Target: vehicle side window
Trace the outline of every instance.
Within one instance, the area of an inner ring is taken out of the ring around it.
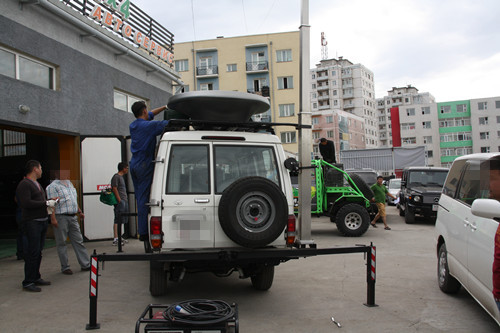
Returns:
[[[459,188],[457,192],[457,199],[467,204],[467,205],[471,205],[474,200],[481,197],[480,192],[480,166],[479,161],[471,161],[467,162]]]
[[[455,195],[462,171],[466,161],[464,160],[459,160],[454,163],[451,169],[448,174],[442,193],[453,198],[455,197]]]
[[[209,154],[208,145],[173,145],[170,153],[167,180],[166,194],[188,194],[192,193],[201,194],[206,194],[210,193],[209,162],[208,164]]]
[[[238,146],[232,145],[228,146],[219,145],[214,146],[215,166],[215,193],[221,194],[231,183],[240,178],[252,176],[257,176],[269,179],[280,187],[277,161],[272,147],[246,146]]]

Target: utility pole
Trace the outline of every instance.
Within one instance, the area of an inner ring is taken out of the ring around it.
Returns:
[[[299,28],[300,34],[300,100],[299,123],[301,125],[311,125],[310,94],[310,76],[309,72],[310,62],[310,36],[309,13],[309,0],[302,0],[301,5],[301,24]],[[299,246],[304,247],[308,245],[313,245],[314,243],[311,237],[311,174],[312,168],[300,169],[299,176],[299,192],[298,239]],[[300,126],[299,131],[299,161],[301,167],[309,167],[312,155],[312,132],[311,128],[304,129]]]

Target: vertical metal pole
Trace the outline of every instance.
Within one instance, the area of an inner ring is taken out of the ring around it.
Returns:
[[[376,248],[371,242],[367,258],[367,303],[363,304],[369,307],[379,306],[375,304],[375,293],[376,271]]]
[[[97,309],[98,281],[98,261],[97,256],[95,248],[91,258],[90,284],[89,287],[89,322],[86,326],[86,330],[100,329],[100,324],[97,323]]]
[[[310,77],[309,71],[310,63],[310,36],[309,13],[309,0],[302,0],[301,7],[300,44],[300,102],[299,125],[311,125],[310,96],[309,97]],[[311,169],[302,169],[299,174],[299,190],[298,243],[302,246],[314,244],[311,238]],[[312,148],[312,130],[299,128],[299,159],[301,167],[310,166]]]

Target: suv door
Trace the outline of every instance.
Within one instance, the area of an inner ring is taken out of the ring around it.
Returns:
[[[469,235],[468,227],[465,223],[465,219],[470,220],[467,210],[467,206],[462,202],[455,199],[459,189],[459,185],[465,165],[465,160],[460,160],[454,162],[444,186],[442,194],[440,198],[438,210],[438,219],[436,226],[445,239],[448,256],[448,263],[450,271],[465,287],[467,280],[467,239]]]
[[[489,170],[481,170],[480,160],[473,160],[468,162],[466,168],[457,196],[457,200],[461,201],[467,208],[464,216],[467,227],[465,228],[468,235],[467,248],[468,264],[468,279],[467,288],[471,294],[483,304],[490,313],[496,313],[496,305],[493,301],[492,292],[492,269],[494,254],[494,239],[498,225],[494,220],[473,215],[470,208],[474,200],[478,198],[487,198],[489,179],[480,179],[481,177],[488,178]]]
[[[211,187],[210,147],[208,144],[170,143],[168,148],[169,154],[167,162],[166,174],[164,175],[165,187],[163,194],[164,209],[162,211],[162,219],[165,243],[163,248],[192,248],[213,247],[214,241],[214,198]]]

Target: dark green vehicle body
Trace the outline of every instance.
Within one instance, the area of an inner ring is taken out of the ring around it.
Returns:
[[[349,236],[353,237],[360,236],[365,233],[369,226],[370,220],[369,212],[370,208],[370,203],[369,198],[371,189],[360,178],[355,175],[350,175],[335,165],[330,164],[322,160],[311,160],[313,180],[311,186],[311,214],[319,216],[328,216],[332,222],[336,223],[339,230],[344,236]],[[294,187],[294,201],[296,214],[298,212],[298,185]]]

